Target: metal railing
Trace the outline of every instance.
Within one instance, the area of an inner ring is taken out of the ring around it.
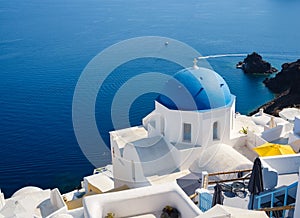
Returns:
[[[258,202],[258,210],[261,210],[270,211],[270,217],[274,216],[273,215],[273,211],[276,211],[271,209],[276,208],[278,207],[274,207],[274,206],[278,206],[274,204],[279,193],[284,193],[283,205],[280,205],[280,207],[283,207],[288,206],[288,197],[289,190],[293,188],[297,188],[298,184],[298,182],[296,182],[286,187],[283,187],[278,189],[271,192],[265,193],[266,194],[261,194],[255,197],[255,198]],[[267,200],[270,196],[270,208],[261,208],[262,206],[262,198],[267,198]],[[282,214],[282,218],[284,218],[285,214],[285,210],[283,210]],[[280,209],[276,210],[278,211]]]
[[[296,208],[295,207],[295,205],[285,205],[287,206],[282,206],[271,208],[265,208],[255,209],[258,211],[268,211],[266,212],[271,211],[288,210]]]
[[[237,178],[218,180],[209,180],[209,177],[213,177],[215,176],[233,174],[244,173],[248,173],[252,171],[252,169],[247,169],[243,170],[239,170],[223,172],[218,172],[212,173],[202,172],[201,186],[203,190],[207,190],[208,185],[219,183],[229,182],[238,181],[242,180],[243,181],[250,178],[246,177]],[[199,193],[199,200],[198,204],[201,211],[204,212],[208,210],[212,207],[212,198],[213,200],[212,194],[204,191]],[[198,195],[191,195],[190,198],[193,199]]]
[[[202,188],[206,188],[209,186],[207,185],[219,183],[230,182],[243,180],[250,179],[247,177],[233,178],[229,179],[217,180],[209,180],[209,177],[223,175],[233,174],[244,173],[248,173],[252,172],[252,169],[247,169],[243,170],[237,170],[233,171],[219,172],[212,173],[202,172]]]

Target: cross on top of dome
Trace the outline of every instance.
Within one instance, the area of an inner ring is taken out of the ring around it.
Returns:
[[[195,59],[194,57],[193,64],[194,62],[193,69],[199,69],[198,65],[197,64],[198,61],[196,57]]]

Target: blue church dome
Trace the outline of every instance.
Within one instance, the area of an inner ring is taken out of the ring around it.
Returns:
[[[173,78],[168,81],[163,90],[156,100],[163,105],[170,109],[177,110],[206,110],[229,106],[231,104],[234,98],[234,97],[230,92],[230,90],[227,84],[221,76],[214,71],[206,68],[193,67],[191,68],[184,69],[175,74]]]

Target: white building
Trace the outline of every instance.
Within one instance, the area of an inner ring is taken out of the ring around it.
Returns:
[[[113,170],[116,187],[125,184],[131,187],[137,187],[149,184],[149,177],[166,175],[187,170],[193,171],[198,169],[200,165],[216,162],[215,160],[208,158],[209,152],[202,152],[207,149],[213,151],[209,146],[218,146],[223,144],[234,145],[232,141],[235,115],[235,96],[231,94],[228,86],[222,77],[214,71],[204,68],[200,68],[195,64],[193,67],[179,71],[172,79],[168,81],[161,95],[155,100],[155,109],[143,119],[143,126],[129,128],[110,132],[110,137],[112,156]],[[229,146],[230,151],[226,157],[230,161],[235,158],[235,164],[232,164],[235,169],[242,165],[251,167],[253,163]],[[219,156],[212,154],[212,158],[221,158]],[[201,158],[201,154],[207,156]],[[202,159],[205,163],[201,162]]]
[[[295,151],[299,151],[300,145],[300,117],[296,117],[293,123],[264,113],[263,110],[250,117],[235,113],[235,99],[222,77],[212,70],[200,68],[195,64],[192,68],[181,70],[166,84],[165,88],[155,102],[155,109],[142,120],[144,125],[110,132],[112,164],[95,170],[98,174],[85,177],[82,183],[84,188],[61,195],[58,189],[44,190],[34,187],[25,187],[18,191],[10,199],[5,199],[0,189],[0,217],[44,217],[48,218],[69,217],[83,218],[87,217],[105,217],[109,214],[114,214],[118,217],[159,217],[164,207],[169,206],[177,208],[183,217],[197,217],[203,213],[188,196],[184,186],[175,183],[176,179],[186,176],[196,176],[198,184],[199,173],[202,172],[202,185],[207,182],[209,173],[248,169],[252,168],[252,161],[258,155],[251,149],[267,142],[276,142],[289,141]],[[298,180],[300,181],[299,172],[300,154],[261,157],[263,181],[265,191],[254,199],[254,205],[261,207],[263,203],[270,201],[278,203],[284,192],[283,206],[295,206],[295,215],[293,207],[284,211],[290,217],[299,217],[300,196]],[[247,209],[250,201],[250,196],[247,191],[244,199],[239,196],[225,198],[224,202],[225,206],[231,206]],[[212,199],[213,185],[201,189],[193,190],[198,194],[197,201],[202,202],[209,195]],[[224,208],[238,214],[255,213],[253,217],[258,217],[258,212],[251,212],[229,207]],[[208,211],[207,215],[219,215],[218,205],[216,210]],[[123,190],[147,185],[139,189]],[[292,199],[293,203],[288,203],[288,199]],[[259,213],[265,217],[264,212]],[[220,179],[227,175],[221,175]]]

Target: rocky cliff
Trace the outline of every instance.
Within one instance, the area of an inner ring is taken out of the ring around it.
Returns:
[[[278,114],[282,109],[290,107],[300,108],[300,59],[296,61],[291,63],[284,63],[280,72],[276,74],[275,78],[268,78],[264,80],[264,83],[272,92],[280,94],[275,99],[261,106],[260,108],[264,108],[265,112],[273,115],[278,116]],[[258,111],[258,109],[250,113],[252,114]]]
[[[255,52],[254,52],[251,54],[247,55],[243,62],[239,62],[236,66],[237,68],[241,68],[245,73],[254,74],[270,74],[278,71],[277,70],[277,69],[273,67],[272,67],[270,63],[262,59],[262,56]]]
[[[280,72],[276,74],[277,75],[273,78],[265,78],[264,83],[272,92],[277,93],[281,93],[285,91],[290,90],[291,93],[295,93],[296,94],[300,92],[300,59],[296,61],[291,63],[284,63]]]

